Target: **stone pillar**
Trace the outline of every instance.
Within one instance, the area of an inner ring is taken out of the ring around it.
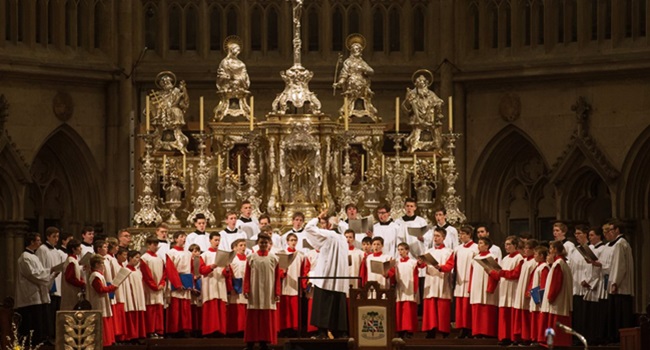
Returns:
[[[9,296],[15,297],[15,282],[16,272],[15,268],[18,257],[24,249],[24,238],[28,229],[28,225],[26,221],[2,221],[0,224],[0,234],[2,235],[0,249],[0,253],[3,257],[2,258],[4,268],[0,269],[0,279],[5,282],[0,287],[0,299]]]

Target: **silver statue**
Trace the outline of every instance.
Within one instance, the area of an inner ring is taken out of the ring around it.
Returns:
[[[408,152],[412,153],[419,150],[433,150],[440,149],[442,145],[442,132],[443,118],[442,109],[444,102],[432,91],[429,88],[433,82],[433,74],[429,71],[425,69],[420,69],[413,74],[412,79],[415,86],[412,90],[408,88],[402,107],[409,116],[409,123],[413,128],[411,134],[405,139],[405,144],[408,148]]]
[[[377,111],[371,101],[374,94],[370,87],[371,82],[370,77],[374,74],[374,70],[362,59],[362,52],[366,45],[366,39],[360,34],[350,34],[346,40],[346,46],[350,52],[350,56],[345,60],[339,76],[338,81],[333,84],[334,89],[340,88],[343,90],[342,95],[348,98],[348,115],[351,117],[370,117],[375,123],[381,120],[377,115]],[[340,107],[339,114],[341,116],[345,115],[344,107]]]
[[[303,2],[305,0],[291,0],[294,4],[293,11],[293,50],[294,62],[292,67],[280,73],[285,83],[285,88],[283,92],[277,95],[272,104],[272,111],[276,114],[286,114],[292,105],[295,109],[302,108],[307,102],[306,112],[317,115],[321,113],[321,103],[314,93],[310,90],[308,85],[314,74],[302,66],[301,61],[301,21]]]
[[[227,115],[235,117],[242,116],[250,119],[250,108],[247,102],[247,98],[250,94],[250,81],[246,66],[238,57],[241,50],[241,41],[238,36],[230,35],[224,41],[224,50],[228,55],[220,62],[217,74],[217,82],[216,80],[217,93],[220,99],[219,103],[214,110],[214,121],[220,121]]]
[[[151,123],[156,129],[158,136],[155,142],[155,149],[172,150],[178,150],[182,153],[186,152],[186,146],[188,143],[188,138],[182,133],[181,129],[185,124],[184,116],[189,106],[189,96],[187,92],[185,81],[181,81],[176,87],[176,77],[174,73],[170,71],[163,71],[158,74],[155,81],[159,90],[152,90],[150,94],[152,108],[151,112],[153,117]]]

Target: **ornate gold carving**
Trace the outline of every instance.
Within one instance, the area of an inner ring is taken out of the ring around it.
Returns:
[[[99,350],[103,349],[102,340],[102,317],[100,311],[60,311],[57,313],[56,326],[56,339],[55,350]]]

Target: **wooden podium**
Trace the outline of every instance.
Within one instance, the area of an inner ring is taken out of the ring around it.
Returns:
[[[395,321],[396,317],[395,313],[396,297],[394,289],[380,289],[379,283],[373,281],[367,283],[363,288],[357,289],[350,289],[350,300],[349,319],[351,332],[350,337],[354,339],[355,349],[364,350],[389,350],[394,348],[393,340],[395,336],[395,330],[396,326]]]

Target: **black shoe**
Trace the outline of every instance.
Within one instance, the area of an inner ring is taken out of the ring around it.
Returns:
[[[405,332],[404,338],[405,337],[407,339],[412,339],[413,337],[413,333],[409,332]]]
[[[449,333],[441,332],[443,340],[444,339],[445,339],[449,337]]]
[[[509,339],[502,339],[504,340],[500,340],[497,344],[497,345],[502,346],[510,346],[512,343],[513,342]]]
[[[426,337],[424,338],[429,339],[434,339],[436,336],[436,329],[432,329],[432,330],[427,331]]]

